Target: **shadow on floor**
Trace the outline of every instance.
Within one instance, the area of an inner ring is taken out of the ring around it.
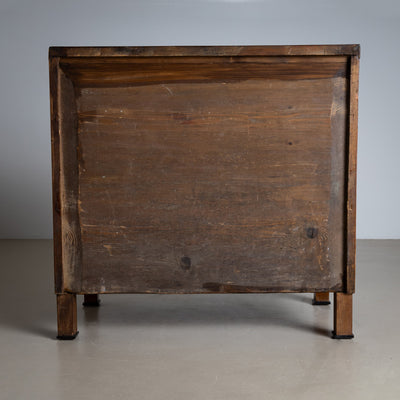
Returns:
[[[99,309],[93,308],[84,309],[81,305],[83,296],[78,296],[78,327],[83,331],[88,324],[98,324],[98,330],[102,325],[125,326],[143,326],[212,325],[247,324],[251,326],[282,326],[325,336],[329,336],[331,331],[317,327],[318,319],[313,317],[317,309],[311,306],[312,294],[276,294],[217,294],[195,295],[102,295],[102,304]],[[3,267],[0,271],[0,282],[1,286],[0,297],[0,329],[30,333],[36,336],[54,339],[56,335],[56,300],[53,291],[53,262],[51,241],[1,241],[0,246]]]
[[[330,330],[318,326],[314,318],[310,321],[315,309],[311,304],[312,294],[218,294],[211,295],[103,295],[101,307],[90,307],[86,308],[81,305],[83,297],[78,295],[78,328],[83,331],[87,326],[96,324],[100,330],[102,326],[128,327],[137,326],[174,326],[196,325],[200,326],[248,324],[250,326],[279,326],[325,336],[330,336]],[[55,339],[56,333],[56,318],[55,295],[38,299],[30,298],[29,304],[22,302],[14,302],[0,320],[0,327],[4,329],[25,332],[37,336]],[[330,314],[330,310],[326,309],[326,313]]]
[[[197,325],[201,326],[210,325],[224,325],[247,324],[251,326],[281,326],[309,332],[323,336],[330,336],[330,330],[317,326],[313,315],[317,308],[311,305],[312,294],[210,294],[206,296],[202,295],[108,295],[102,296],[102,305],[97,308],[87,308],[83,310],[83,321],[88,324],[123,326],[172,326]],[[326,313],[330,315],[329,307],[324,307]],[[305,322],[310,320],[311,315],[312,323]]]

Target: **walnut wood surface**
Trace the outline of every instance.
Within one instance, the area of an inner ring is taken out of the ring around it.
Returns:
[[[56,292],[87,293],[157,292],[174,293],[308,291],[313,292],[354,290],[354,262],[356,110],[355,96],[358,66],[358,46],[286,46],[195,48],[58,48],[50,50],[52,109],[53,173],[56,264]]]
[[[346,44],[344,45],[298,45],[292,46],[288,45],[266,46],[160,46],[138,47],[50,47],[49,52],[49,57],[136,57],[149,56],[154,57],[185,56],[197,56],[201,57],[218,56],[308,56],[312,55],[323,56],[331,56],[336,55],[349,56],[353,55],[359,57],[361,47],[357,44]]]
[[[58,334],[58,339],[74,339],[78,333],[77,328],[77,317],[76,294],[57,294],[57,312]]]
[[[339,338],[353,338],[352,323],[352,306],[352,294],[344,293],[334,293],[334,329],[333,333],[334,337]]]
[[[49,59],[49,73],[50,95],[51,132],[52,174],[52,189],[53,211],[53,226],[54,266],[55,288],[56,293],[62,293],[64,284],[63,279],[62,248],[61,231],[62,231],[61,222],[61,209],[60,186],[60,171],[61,155],[60,132],[60,127],[59,78],[60,69],[59,68],[59,57],[53,57]]]
[[[357,146],[358,124],[358,102],[359,80],[359,57],[352,55],[351,60],[349,84],[350,88],[349,107],[349,136],[348,140],[347,193],[347,259],[346,292],[350,293],[354,293],[355,289],[355,269],[356,247],[356,194]]]
[[[315,305],[322,304],[330,304],[330,297],[329,292],[316,292],[318,293],[314,293],[314,299],[313,304],[317,304]]]

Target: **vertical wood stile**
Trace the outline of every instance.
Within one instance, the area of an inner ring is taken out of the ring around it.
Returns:
[[[350,71],[350,93],[349,116],[349,138],[348,145],[349,147],[348,156],[347,199],[347,260],[346,265],[347,269],[346,278],[346,293],[354,293],[355,289],[355,269],[356,247],[356,184],[357,146],[358,124],[358,103],[359,81],[359,55],[354,55],[349,59],[351,60]]]
[[[51,122],[51,131],[52,175],[52,190],[53,212],[53,235],[54,257],[54,267],[55,293],[61,293],[63,286],[63,270],[62,261],[63,257],[61,217],[61,202],[60,179],[60,118],[59,114],[60,110],[59,81],[59,57],[49,57],[50,87],[50,100]]]

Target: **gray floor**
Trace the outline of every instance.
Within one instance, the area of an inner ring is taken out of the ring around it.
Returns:
[[[100,309],[78,309],[79,337],[71,342],[55,340],[56,311],[52,283],[52,242],[43,240],[0,241],[0,400],[39,399],[141,399],[195,400],[200,399],[364,399],[400,399],[400,359],[398,295],[400,280],[400,241],[358,241],[357,292],[355,298],[355,340],[339,341],[330,339],[332,324],[332,306],[312,307],[310,294],[171,295],[103,295]]]

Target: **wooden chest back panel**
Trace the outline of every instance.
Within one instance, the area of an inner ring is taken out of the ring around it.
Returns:
[[[315,57],[262,57],[167,58],[91,59],[60,58],[59,82],[63,88],[60,102],[70,109],[60,120],[61,151],[64,155],[64,179],[61,185],[65,203],[61,206],[69,223],[64,223],[63,290],[79,293],[168,292],[317,291],[343,291],[345,283],[347,161],[349,62],[348,56]]]

